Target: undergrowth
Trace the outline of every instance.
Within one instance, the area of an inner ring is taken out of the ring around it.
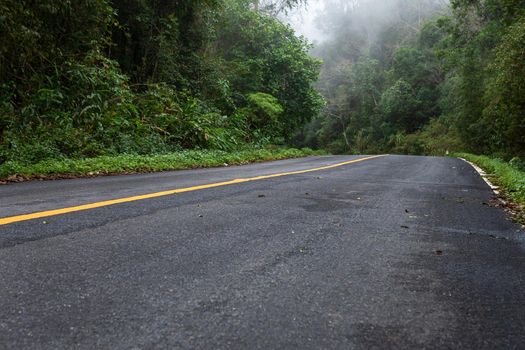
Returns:
[[[525,202],[525,162],[519,158],[515,158],[508,162],[501,159],[475,155],[466,153],[459,153],[454,155],[463,158],[474,163],[484,170],[489,176],[491,181],[502,188],[504,196],[518,204],[521,208],[520,218],[525,218],[524,214]]]
[[[264,148],[247,148],[236,151],[206,150],[187,150],[162,154],[145,155],[129,154],[124,154],[113,156],[101,156],[92,158],[76,159],[48,159],[33,164],[10,161],[0,164],[0,180],[7,181],[19,181],[40,178],[47,179],[133,173],[151,172],[232,165],[237,165],[255,162],[293,158],[326,154],[321,151],[316,151],[306,148],[302,149],[271,147]]]

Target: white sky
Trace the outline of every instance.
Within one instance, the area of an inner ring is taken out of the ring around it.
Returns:
[[[309,0],[307,5],[295,10],[286,17],[285,21],[291,24],[298,34],[303,35],[313,42],[320,42],[325,39],[325,35],[316,27],[315,21],[319,13],[323,11],[323,0]]]

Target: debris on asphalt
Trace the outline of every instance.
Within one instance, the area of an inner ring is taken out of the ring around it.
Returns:
[[[507,201],[501,197],[494,196],[487,204],[483,203],[483,205],[486,205],[497,208],[502,209],[516,222],[521,225],[525,227],[524,222],[525,224],[525,208],[517,203],[511,201]]]

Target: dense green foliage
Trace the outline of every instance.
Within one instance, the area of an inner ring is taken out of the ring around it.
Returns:
[[[198,148],[229,150],[249,144],[283,143],[288,139],[292,130],[308,121],[318,113],[323,101],[311,85],[317,80],[320,63],[308,55],[309,45],[286,25],[264,12],[253,11],[253,1],[241,0],[100,0],[58,1],[0,0],[0,162],[34,163],[46,159],[78,158],[120,154],[147,154]],[[277,4],[284,9],[293,6],[297,1],[284,1]]]
[[[494,154],[509,159],[514,156],[525,157],[525,2],[518,0],[452,0],[450,5],[438,0],[392,0],[389,6],[378,0],[360,1],[357,6],[348,7],[347,3],[329,0],[329,10],[320,21],[331,23],[326,28],[331,39],[314,51],[325,61],[319,88],[328,101],[327,109],[297,136],[298,143],[316,147],[323,147],[335,152],[389,152],[442,155],[450,151],[469,151],[477,153]]]
[[[525,66],[524,62],[525,46],[525,2],[516,0],[487,0],[482,2],[457,0],[453,2],[454,12],[454,21],[449,24],[450,32],[446,49],[450,52],[449,60],[457,63],[457,68],[451,70],[451,74],[458,76],[458,88],[461,100],[458,115],[458,120],[462,136],[466,140],[470,150],[482,153],[525,156]]]

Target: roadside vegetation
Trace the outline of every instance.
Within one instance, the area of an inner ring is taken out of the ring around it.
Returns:
[[[514,158],[510,161],[506,161],[502,159],[496,159],[485,156],[481,156],[465,153],[454,154],[455,156],[463,158],[477,165],[485,171],[493,183],[502,187],[504,197],[520,205],[520,207],[514,208],[520,215],[520,223],[525,224],[525,162],[524,162],[518,158]]]
[[[48,159],[32,164],[19,163],[12,161],[6,162],[0,165],[0,181],[9,182],[14,182],[32,179],[51,179],[85,177],[120,174],[152,172],[236,165],[240,165],[257,162],[320,155],[325,155],[324,151],[315,151],[308,149],[274,148],[247,148],[235,151],[209,150],[187,150],[173,153],[150,155],[140,155],[126,154],[114,156],[100,156],[92,158],[78,159]]]
[[[162,170],[190,166],[204,166],[239,160],[277,159],[286,155],[295,156],[299,151],[278,149],[270,156],[269,145],[286,146],[292,132],[315,116],[323,105],[323,100],[313,86],[322,63],[308,55],[310,46],[305,39],[297,37],[292,29],[274,17],[273,13],[288,9],[298,1],[280,1],[268,11],[254,10],[254,0],[190,0],[172,1],[110,0],[58,1],[0,0],[0,176],[63,173],[139,171]]]

